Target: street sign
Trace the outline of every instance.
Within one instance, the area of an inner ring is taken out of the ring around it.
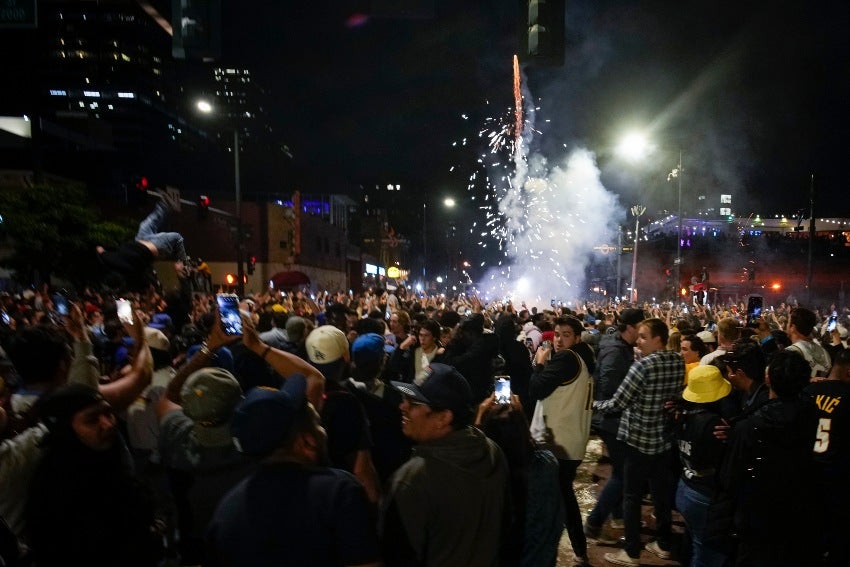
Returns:
[[[37,7],[36,0],[4,0],[0,6],[0,28],[37,28]]]
[[[604,244],[602,245],[592,247],[594,248],[594,249],[599,251],[603,254],[608,254],[609,252],[613,252],[617,250],[617,246],[607,245],[609,244]]]

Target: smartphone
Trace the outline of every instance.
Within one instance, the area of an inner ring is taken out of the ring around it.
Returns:
[[[53,297],[53,302],[56,310],[60,315],[65,316],[69,315],[69,310],[68,301],[66,297],[60,293],[55,293]]]
[[[222,328],[227,336],[242,335],[242,322],[239,307],[239,297],[235,294],[217,294],[217,303],[220,315]]]
[[[555,299],[551,299],[550,302],[550,306],[554,307],[556,305],[556,301]]]
[[[386,310],[385,313],[385,319],[388,320],[391,318],[391,314],[390,310]]]
[[[763,309],[763,297],[759,295],[750,295],[747,301],[746,324],[748,325],[753,321],[761,317]]]
[[[542,341],[541,346],[546,350],[551,350],[553,345],[551,341],[545,340],[547,341]]]
[[[831,333],[831,332],[835,330],[837,326],[837,315],[831,315],[829,318],[827,327],[827,331]]]
[[[7,312],[3,311],[2,314],[2,320],[4,324],[9,325],[11,321],[11,317],[10,316]]]
[[[499,376],[495,376],[494,379],[495,393],[496,403],[503,404],[510,404],[511,398],[510,376],[504,375]]]
[[[130,301],[122,298],[116,300],[116,305],[118,317],[121,322],[128,325],[133,325],[132,306]]]

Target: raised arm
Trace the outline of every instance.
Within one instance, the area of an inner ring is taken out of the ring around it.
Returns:
[[[109,383],[100,385],[99,390],[106,400],[118,411],[125,409],[135,400],[139,397],[146,387],[151,383],[153,368],[153,360],[144,333],[144,326],[138,312],[133,310],[133,321],[131,325],[125,324],[125,328],[134,341],[135,351],[130,364],[130,370],[121,375],[115,380]]]
[[[307,396],[309,401],[319,410],[322,406],[325,379],[319,370],[304,360],[295,355],[272,347],[261,340],[253,324],[249,318],[242,314],[243,328],[242,340],[245,347],[265,360],[275,372],[284,377],[296,373],[303,374],[307,380]]]

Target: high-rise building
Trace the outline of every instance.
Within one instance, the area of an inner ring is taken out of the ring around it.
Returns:
[[[42,169],[89,181],[92,186],[114,185],[132,172],[141,171],[154,177],[173,168],[172,158],[186,137],[203,136],[186,118],[180,98],[178,63],[171,56],[171,29],[167,20],[148,3],[128,0],[75,1],[45,0],[38,3],[38,25],[36,29],[4,30],[0,43],[2,64],[9,72],[0,93],[0,115],[25,114],[33,119],[33,139],[30,150],[7,157],[19,163],[2,163],[6,167]]]

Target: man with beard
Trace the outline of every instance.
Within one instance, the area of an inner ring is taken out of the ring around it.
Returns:
[[[161,544],[154,530],[154,497],[133,472],[132,462],[127,446],[117,428],[117,420],[113,409],[98,390],[83,384],[71,384],[58,389],[39,400],[40,413],[49,433],[43,441],[44,456],[30,484],[27,506],[28,531],[35,562],[40,566],[87,565],[97,567],[124,565],[131,567],[152,567],[158,563]]]

